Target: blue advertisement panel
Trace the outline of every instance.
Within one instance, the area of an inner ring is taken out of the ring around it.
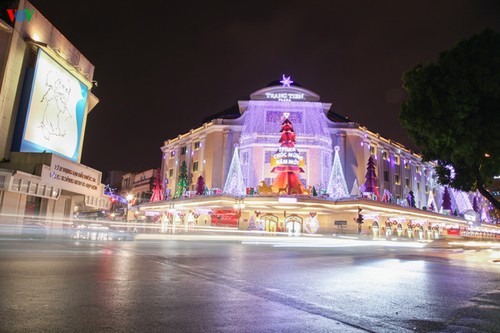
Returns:
[[[83,134],[82,131],[88,94],[88,88],[68,71],[42,50],[39,50],[26,116],[24,128],[19,151],[24,152],[50,152],[58,154],[77,163]]]

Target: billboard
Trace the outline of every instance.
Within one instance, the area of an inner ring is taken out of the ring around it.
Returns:
[[[78,159],[81,146],[83,125],[88,94],[88,88],[45,52],[39,49],[27,110],[19,151],[24,152],[53,152],[76,162]]]

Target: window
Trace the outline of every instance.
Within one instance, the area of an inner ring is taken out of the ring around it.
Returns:
[[[37,191],[37,195],[40,196],[44,196],[45,194],[46,185],[43,185],[39,184]]]
[[[173,176],[174,171],[172,167],[170,170],[169,168],[169,178],[172,178]]]
[[[371,155],[375,155],[376,154],[376,150],[375,146],[371,145],[370,146],[370,153]]]
[[[420,174],[421,173],[421,169],[419,165],[417,165],[416,168],[416,172]]]
[[[404,165],[406,169],[410,169],[410,162],[409,161],[405,161],[405,164]]]
[[[417,182],[417,191],[420,191],[420,182]]]
[[[429,194],[429,189],[427,185],[425,187],[425,193],[428,194]]]
[[[394,158],[394,162],[396,165],[400,165],[400,156],[395,155]]]
[[[193,164],[193,172],[197,172],[198,171],[198,167],[199,165],[198,161],[195,161]]]
[[[186,155],[187,151],[187,146],[186,148],[185,146],[181,148],[181,155]]]
[[[384,174],[384,181],[388,182],[389,180],[389,176],[388,171],[384,171],[383,176]]]
[[[200,142],[198,141],[196,142],[194,142],[194,150],[199,150],[200,146]]]
[[[241,163],[242,165],[246,165],[248,164],[249,156],[248,152],[243,152],[242,155]]]
[[[382,154],[383,161],[384,160],[388,160],[388,155],[387,151],[383,151]]]
[[[410,186],[410,179],[408,178],[405,179],[405,184],[406,188],[409,188]]]
[[[400,176],[397,174],[395,174],[395,183],[396,185],[400,185]]]
[[[424,176],[427,177],[428,175],[428,169],[425,168],[424,171]]]
[[[170,153],[169,158],[172,159],[175,157],[175,151],[171,150],[173,151],[170,151]]]

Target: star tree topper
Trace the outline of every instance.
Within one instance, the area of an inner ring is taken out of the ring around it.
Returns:
[[[289,77],[285,77],[284,73],[282,76],[283,79],[279,82],[283,84],[283,87],[290,87],[290,85],[295,81],[292,81],[290,75]]]

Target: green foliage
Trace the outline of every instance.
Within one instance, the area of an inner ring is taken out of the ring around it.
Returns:
[[[494,176],[500,174],[500,96],[500,34],[488,29],[480,33],[460,42],[453,48],[440,54],[436,62],[425,65],[419,64],[403,75],[403,85],[410,97],[403,103],[400,118],[401,122],[415,142],[421,148],[425,160],[436,160],[438,164],[436,170],[439,183],[461,190],[468,191],[477,189],[496,206],[500,204],[483,188],[492,182]]]

